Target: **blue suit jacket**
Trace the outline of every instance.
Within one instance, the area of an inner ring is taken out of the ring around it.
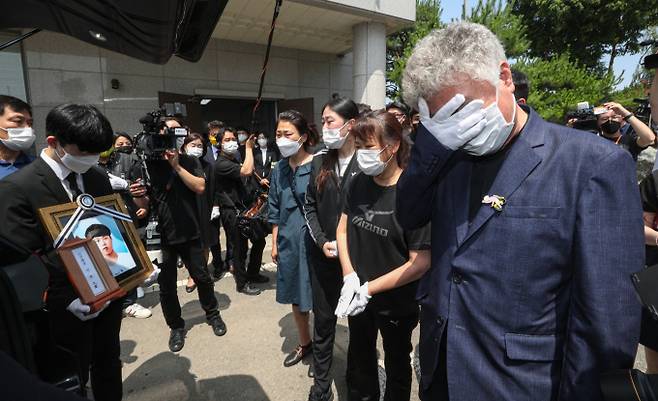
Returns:
[[[637,347],[641,307],[635,296],[629,275],[643,268],[643,231],[642,214],[633,160],[627,152],[593,134],[547,123],[530,109],[528,122],[510,150],[488,194],[504,196],[507,201],[500,213],[484,204],[469,225],[468,212],[471,159],[461,151],[453,152],[442,146],[424,127],[420,127],[409,165],[398,183],[397,216],[402,225],[410,229],[432,222],[432,267],[419,284],[418,298],[421,305],[420,355],[422,388],[427,389],[431,383],[440,357],[446,364],[450,400],[571,401],[600,400],[599,373],[611,369],[632,367]],[[438,355],[442,335],[447,335],[447,355]]]

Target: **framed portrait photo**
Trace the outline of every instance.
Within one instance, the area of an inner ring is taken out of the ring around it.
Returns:
[[[82,303],[90,306],[90,312],[94,313],[102,308],[106,302],[125,296],[126,292],[118,284],[111,272],[106,261],[99,248],[92,239],[69,239],[57,250],[69,278],[80,298]]]
[[[153,266],[140,239],[136,229],[132,221],[121,220],[94,210],[85,210],[77,224],[72,229],[65,241],[77,239],[90,239],[96,245],[107,264],[112,275],[122,289],[128,292],[140,285],[153,271]],[[39,214],[42,222],[53,241],[57,238],[77,209],[77,203],[72,202],[40,209]],[[128,215],[127,209],[119,194],[94,198],[96,204]]]

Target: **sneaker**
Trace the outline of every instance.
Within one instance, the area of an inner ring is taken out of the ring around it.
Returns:
[[[312,342],[304,346],[298,345],[294,351],[292,352],[285,358],[283,363],[284,367],[290,367],[297,364],[307,356],[311,354],[312,348]]]
[[[137,303],[133,303],[127,307],[123,311],[123,315],[126,317],[132,317],[140,319],[144,319],[148,318],[152,316],[152,311],[149,309],[144,307]]]
[[[334,398],[332,390],[330,386],[327,391],[323,392],[323,391],[319,389],[314,385],[315,386],[312,386],[309,394],[308,401],[330,401]]]

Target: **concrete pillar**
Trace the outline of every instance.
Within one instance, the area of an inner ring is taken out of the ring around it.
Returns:
[[[365,22],[353,26],[353,99],[358,103],[365,103],[371,105],[373,110],[385,107],[386,85],[386,28],[384,24],[376,22]]]

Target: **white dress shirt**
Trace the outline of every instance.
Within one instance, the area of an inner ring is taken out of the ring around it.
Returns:
[[[66,178],[72,171],[66,167],[62,164],[56,161],[46,154],[46,148],[41,152],[40,156],[48,165],[59,179],[62,185],[68,196],[71,201],[75,201],[74,200],[72,195],[73,193]],[[81,192],[84,192],[84,186],[82,176],[81,174],[76,174],[76,181]]]
[[[267,148],[260,148],[262,157],[262,164],[264,167],[267,160]]]

